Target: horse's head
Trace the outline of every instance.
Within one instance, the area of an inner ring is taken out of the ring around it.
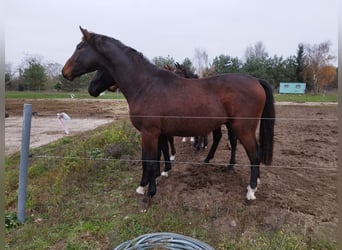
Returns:
[[[101,69],[99,69],[94,76],[91,81],[88,88],[88,91],[90,95],[96,97],[100,95],[103,91],[108,90],[114,92],[118,88],[116,84],[115,83],[114,79],[113,79],[108,71]]]
[[[100,64],[99,63],[99,59],[100,55],[96,51],[91,45],[92,40],[94,34],[87,31],[87,30],[80,28],[83,34],[83,38],[81,42],[77,45],[76,49],[71,57],[67,61],[62,69],[62,73],[65,78],[72,81],[76,77],[86,73],[94,71],[99,68]]]

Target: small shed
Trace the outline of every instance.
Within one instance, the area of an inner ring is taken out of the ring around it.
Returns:
[[[282,94],[304,94],[305,92],[306,87],[306,83],[292,83],[294,82],[288,83],[282,83],[281,81],[279,88],[279,93]]]

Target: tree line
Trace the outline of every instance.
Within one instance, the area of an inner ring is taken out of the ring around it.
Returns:
[[[227,73],[242,73],[265,79],[277,90],[280,82],[305,82],[307,85],[307,90],[315,94],[322,93],[325,89],[332,88],[337,88],[337,68],[331,63],[336,57],[330,53],[331,42],[327,41],[319,44],[299,44],[295,55],[285,58],[277,55],[269,56],[263,43],[259,42],[246,48],[243,59],[225,54],[220,54],[210,61],[205,49],[195,49],[193,59],[185,58],[181,64],[193,73],[197,73],[200,77],[204,77]],[[94,72],[82,76],[71,82],[63,78],[61,71],[62,65],[57,63],[45,62],[40,56],[27,55],[20,66],[13,70],[10,63],[6,63],[5,72],[5,78],[6,90],[33,91],[82,91],[86,90],[90,80],[94,76]],[[173,67],[176,62],[171,56],[164,57],[160,56],[152,58],[152,63],[162,68],[169,67]]]

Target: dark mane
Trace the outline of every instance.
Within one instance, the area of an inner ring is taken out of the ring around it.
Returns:
[[[177,62],[176,64],[175,62],[176,72],[176,73],[180,73],[179,74],[184,76],[186,78],[194,78],[196,79],[200,77],[196,74],[190,71],[191,70],[182,65]]]
[[[124,44],[120,41],[114,38],[94,33],[91,33],[91,40],[90,42],[93,47],[106,58],[109,59],[107,55],[108,54],[104,52],[106,43],[112,43],[119,47],[121,51],[122,51],[137,64],[139,64],[149,68],[159,74],[165,75],[164,73],[168,74],[172,73],[172,72],[162,69],[159,68],[148,60],[142,53]]]

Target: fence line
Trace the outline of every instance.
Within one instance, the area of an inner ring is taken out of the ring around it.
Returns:
[[[127,113],[113,113],[113,120],[119,118],[129,118],[127,117],[136,118],[152,118],[185,119],[246,119],[260,119],[268,120],[272,119],[282,121],[338,121],[338,118],[308,118],[286,117],[265,118],[245,117],[214,117],[206,116],[208,117],[188,116],[160,116],[138,115],[130,115]],[[37,155],[32,155],[31,158],[68,159],[84,160],[101,161],[113,161],[139,163],[143,160],[123,159],[105,158],[83,157],[69,157],[59,156]],[[337,171],[337,164],[332,167],[321,167],[303,166],[299,167],[293,166],[282,166],[274,165],[266,166],[266,168],[281,169],[309,169],[318,170],[333,171]],[[207,164],[203,162],[181,161],[176,161],[175,164],[181,164],[202,165]],[[34,116],[43,117],[56,117],[56,114],[42,113],[35,113]],[[206,165],[217,166],[225,166],[228,164],[220,163],[210,163]],[[250,167],[250,164],[238,164],[237,162],[236,167]],[[92,119],[96,118],[96,115],[88,118]],[[44,153],[48,153],[49,149]],[[165,161],[159,161],[162,163]]]
[[[91,157],[72,157],[58,156],[36,155],[32,155],[31,158],[37,158],[58,159],[62,159],[81,160],[102,161],[110,161],[129,162],[133,163],[150,162],[158,162],[163,163],[166,161],[147,160],[127,159],[107,158],[95,157],[97,158]],[[266,168],[281,169],[306,169],[321,170],[334,171],[338,171],[338,166],[334,164],[334,167],[316,167],[304,166],[298,167],[290,166],[282,165],[284,166],[276,165],[268,165],[264,167]],[[182,161],[174,161],[173,164],[182,164],[201,165],[216,166],[220,166],[227,167],[227,162],[226,164],[222,163],[206,163],[202,162]],[[236,163],[235,166],[240,167],[251,167],[251,165],[249,164],[242,164]]]
[[[117,114],[113,113],[112,115],[115,117],[121,117],[142,118],[157,118],[180,119],[178,118],[185,119],[225,119],[246,120],[251,120],[255,119],[260,120],[276,120],[295,121],[338,121],[338,118],[308,118],[286,117],[265,118],[245,117],[235,117],[213,116],[200,116],[202,117],[196,116],[165,116],[139,115],[121,114]],[[34,116],[49,117],[49,116],[54,117],[56,117],[56,114],[49,114],[45,115],[39,114],[34,114]],[[93,116],[89,118],[92,119],[97,117]]]

